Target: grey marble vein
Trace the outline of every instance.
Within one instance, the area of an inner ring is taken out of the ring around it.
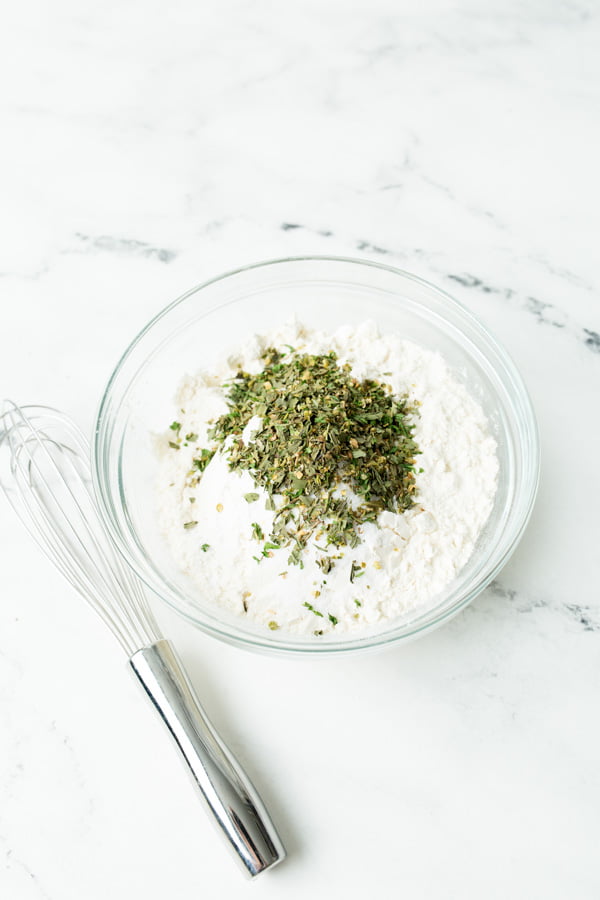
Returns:
[[[565,604],[565,607],[568,611],[583,628],[584,631],[595,632],[600,632],[600,618],[596,618],[598,611],[592,610],[590,606],[584,606],[576,604]]]
[[[600,632],[600,608],[595,608],[589,604],[574,604],[548,597],[532,596],[507,586],[501,581],[497,579],[490,584],[487,590],[495,597],[513,605],[519,614],[526,614],[537,610],[544,609],[551,613],[560,613],[563,617],[565,613],[580,626],[583,631],[596,633]]]
[[[144,257],[157,260],[163,263],[171,263],[177,256],[175,251],[161,247],[157,247],[145,242],[135,239],[116,237],[105,235],[93,236],[77,233],[75,237],[89,249],[100,250],[117,253]]]
[[[32,869],[28,863],[10,847],[9,843],[6,837],[0,834],[0,844],[4,845],[5,869],[17,868],[22,871],[24,875],[30,882],[34,888],[36,894],[44,900],[52,900],[52,896],[47,891],[37,875]],[[6,900],[19,900],[15,897],[13,898],[6,898]]]
[[[554,304],[540,300],[532,296],[523,295],[513,289],[497,287],[485,282],[482,278],[469,273],[450,273],[446,277],[466,288],[476,290],[486,294],[497,295],[519,304],[520,307],[535,318],[539,324],[565,330],[570,336],[575,338],[589,349],[596,353],[600,352],[600,334],[574,321],[572,317],[565,311],[560,309]]]

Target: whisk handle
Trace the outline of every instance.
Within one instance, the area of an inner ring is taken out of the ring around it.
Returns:
[[[247,873],[253,877],[285,858],[285,851],[274,827],[258,795],[247,777],[221,741],[204,713],[172,645],[168,640],[160,640],[149,647],[137,651],[129,660],[131,667],[179,748],[195,782],[214,817],[215,822]]]

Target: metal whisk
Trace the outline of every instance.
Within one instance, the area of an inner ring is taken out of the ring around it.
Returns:
[[[7,401],[0,417],[0,484],[11,504],[39,546],[112,631],[129,657],[130,666],[169,730],[219,828],[248,874],[254,876],[285,858],[284,848],[253,786],[215,732],[202,709],[171,643],[163,638],[138,579],[117,554],[101,521],[91,485],[88,444],[75,425],[64,415],[49,407],[31,406],[21,408]]]

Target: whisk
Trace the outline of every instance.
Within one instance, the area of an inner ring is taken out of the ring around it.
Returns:
[[[129,664],[176,743],[216,823],[248,875],[255,876],[286,857],[277,832],[253,786],[215,732],[199,702],[171,643],[163,638],[139,580],[119,557],[102,523],[92,490],[88,443],[74,424],[57,410],[39,406],[20,407],[7,401],[0,417],[0,483],[9,501],[39,546],[112,631],[129,657]]]

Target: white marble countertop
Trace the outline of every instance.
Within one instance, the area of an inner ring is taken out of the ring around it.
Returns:
[[[0,505],[2,600],[0,607],[0,896],[8,900],[207,897],[326,898],[404,897],[416,900],[527,898],[594,900],[600,896],[600,743],[599,460],[600,318],[597,270],[600,4],[592,0],[425,3],[326,0],[275,5],[262,0],[80,3],[60,1],[11,4],[3,12],[0,177],[1,393],[16,400],[58,405],[89,430],[103,385],[124,346],[150,317],[187,287],[254,260],[309,253],[361,256],[403,267],[447,289],[474,311],[508,348],[524,375],[539,417],[544,462],[539,497],[527,534],[496,583],[452,623],[417,643],[373,656],[305,662],[274,659],[222,646],[161,611],[213,719],[253,776],[280,826],[290,858],[250,888],[222,849],[167,739],[139,696],[116,644],[31,543],[5,504]]]

